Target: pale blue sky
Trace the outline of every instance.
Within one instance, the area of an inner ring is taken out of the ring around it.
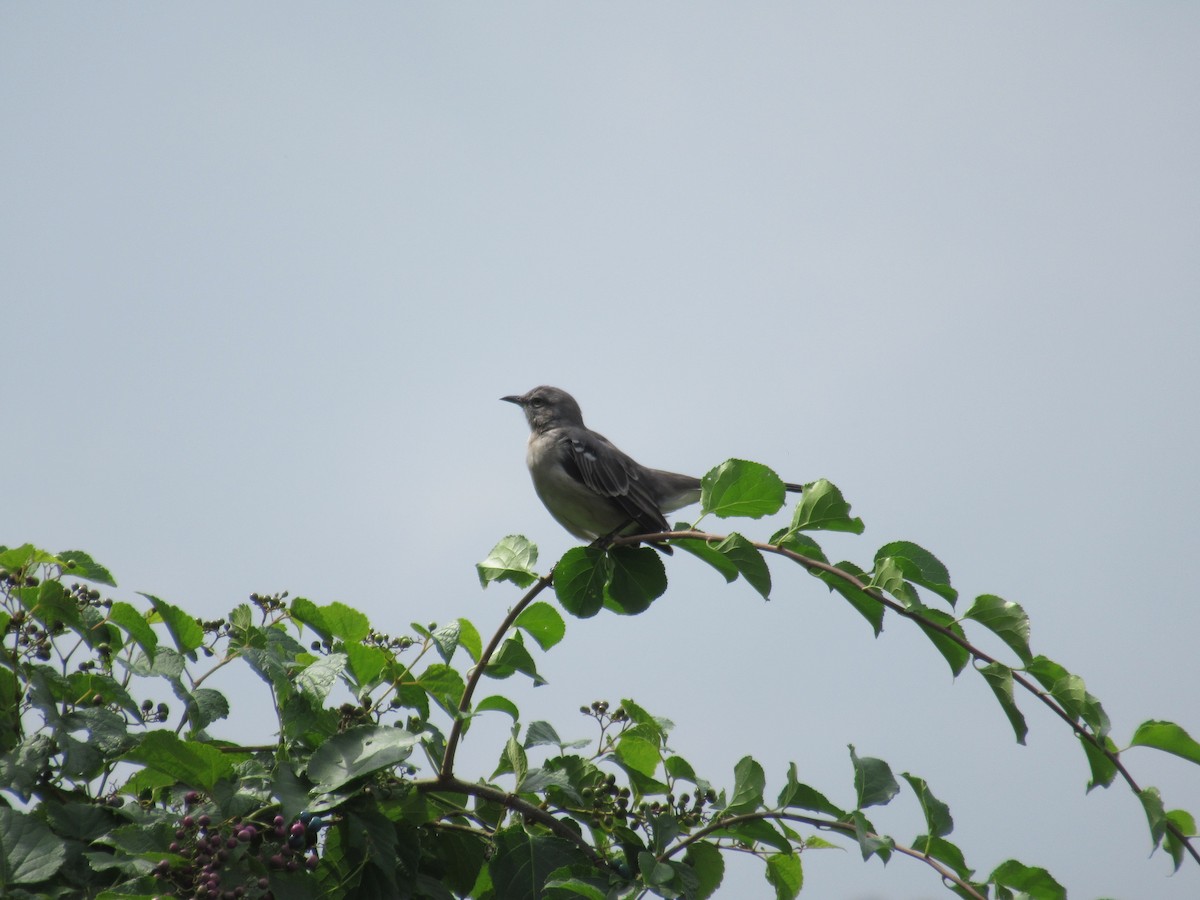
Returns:
[[[791,480],[834,479],[868,523],[864,537],[829,541],[830,549],[866,565],[883,542],[909,538],[940,555],[965,598],[995,592],[1027,607],[1037,650],[1082,675],[1110,712],[1119,744],[1143,718],[1172,718],[1200,736],[1200,612],[1188,576],[1197,543],[1200,296],[1200,7],[1188,4],[203,4],[5,4],[0,7],[0,276],[6,424],[0,542],[87,549],[116,573],[125,598],[146,590],[199,613],[219,615],[253,591],[282,590],[363,608],[383,631],[465,615],[486,630],[517,597],[504,586],[480,592],[473,566],[502,535],[522,532],[540,545],[547,566],[573,543],[538,505],[523,467],[524,421],[497,397],[548,382],[574,392],[593,426],[647,464],[699,474],[731,455],[765,461]],[[1075,897],[1194,898],[1200,871],[1154,856],[1138,802],[1122,787],[1084,797],[1084,759],[1065,728],[1025,700],[1030,746],[1021,749],[980,678],[949,673],[921,635],[893,620],[878,641],[854,612],[808,577],[777,566],[773,602],[675,557],[669,594],[643,617],[569,622],[566,643],[541,662],[550,686],[534,692],[508,682],[528,718],[549,718],[566,737],[590,735],[578,705],[627,695],[677,723],[675,749],[721,784],[746,751],[765,763],[774,795],[790,759],[807,782],[850,804],[848,744],[925,778],[956,815],[954,839],[982,872],[1009,856],[1048,867]],[[899,858],[885,869],[851,851],[806,856],[807,896],[914,900],[947,896],[924,866]],[[1200,777],[1186,763],[1134,750],[1127,761],[1140,780],[1200,816]],[[472,730],[462,762],[489,773],[504,723]],[[754,863],[732,864],[722,898],[768,896]],[[911,795],[874,817],[903,841],[921,829]],[[266,702],[265,687],[252,679],[243,702]]]

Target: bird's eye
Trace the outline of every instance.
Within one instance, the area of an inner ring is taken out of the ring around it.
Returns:
[[[545,402],[542,398],[534,398],[530,400],[530,406],[537,408],[544,406]]]

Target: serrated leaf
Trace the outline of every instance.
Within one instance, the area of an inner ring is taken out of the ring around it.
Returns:
[[[460,673],[451,667],[437,662],[427,667],[417,679],[419,686],[447,712],[455,716],[465,690],[465,684]]]
[[[336,790],[353,780],[399,764],[410,756],[417,740],[416,736],[403,729],[379,725],[365,725],[352,728],[331,737],[319,746],[311,756],[307,769],[308,778],[315,784],[314,791],[328,793]]]
[[[322,705],[336,681],[347,665],[347,656],[343,653],[332,653],[326,656],[318,658],[299,672],[293,680],[297,688],[309,695],[316,705]]]
[[[544,886],[550,874],[565,867],[586,862],[582,854],[574,844],[563,839],[527,833],[519,826],[502,830],[494,836],[495,852],[486,868],[493,882],[494,896],[506,900],[545,900]]]
[[[158,646],[158,638],[143,614],[129,604],[122,601],[115,601],[108,612],[108,619],[126,632],[135,643],[139,645],[148,658],[152,661]]]
[[[140,594],[150,601],[157,616],[165,623],[180,654],[191,656],[203,641],[203,629],[196,619],[181,609],[152,595]]]
[[[795,853],[775,853],[766,858],[766,880],[774,887],[776,900],[793,900],[798,896],[803,885],[803,874],[800,855]]]
[[[910,785],[917,796],[924,814],[929,835],[940,838],[952,832],[954,825],[948,806],[934,796],[923,779],[908,773],[901,774]]]
[[[482,651],[482,642],[479,632],[468,619],[459,617],[458,621],[459,627],[459,641],[461,645],[471,658],[473,662],[478,662]]]
[[[1015,860],[1007,860],[995,869],[988,878],[989,882],[1023,892],[1031,900],[1066,900],[1067,894],[1065,889],[1055,881],[1045,869],[1027,866]]]
[[[588,618],[597,614],[604,604],[605,586],[608,580],[611,564],[607,554],[602,550],[588,545],[569,549],[554,567],[553,587],[560,603],[568,613],[579,618]]]
[[[824,478],[805,486],[799,503],[794,514],[790,529],[794,531],[817,530],[840,531],[861,534],[864,530],[864,526],[860,518],[850,516],[850,505],[844,499],[839,489]]]
[[[76,577],[113,587],[118,586],[110,572],[105,567],[94,561],[92,557],[84,551],[70,550],[58,554],[58,559],[62,562],[64,571],[72,577]]]
[[[539,601],[532,604],[523,611],[515,621],[515,625],[530,635],[543,650],[548,650],[561,641],[565,634],[565,624],[561,616],[550,604]]]
[[[738,517],[758,518],[776,513],[783,505],[785,498],[785,489],[782,480],[769,468],[761,464],[744,460],[730,459],[706,473],[701,480],[701,506],[703,514],[713,513],[721,518]]]
[[[616,755],[625,766],[651,778],[655,777],[661,760],[660,743],[656,735],[648,731],[645,726],[637,726],[621,734],[616,744]]]
[[[1130,746],[1140,746],[1151,747],[1177,756],[1196,764],[1200,764],[1200,745],[1180,726],[1170,721],[1148,720],[1139,725],[1130,742]]]
[[[347,659],[350,672],[359,687],[364,688],[372,684],[379,676],[392,656],[380,647],[354,642],[350,642],[342,645]]]
[[[761,765],[749,755],[741,759],[735,766],[735,784],[732,796],[724,811],[725,815],[735,815],[753,811],[762,806],[765,786],[765,774]]]
[[[887,763],[881,759],[868,757],[861,758],[857,756],[854,745],[848,745],[854,770],[854,782],[857,798],[857,809],[863,809],[875,805],[885,805],[893,799],[899,791],[899,787]]]
[[[29,814],[0,805],[0,885],[32,885],[49,880],[58,872],[66,860],[66,845],[42,822]]]
[[[1028,616],[1020,605],[1014,602],[1006,601],[995,595],[986,594],[978,596],[963,617],[976,621],[997,635],[1008,646],[1014,651],[1024,664],[1028,665],[1033,660],[1029,644],[1030,636],[1030,626]]]
[[[483,699],[475,706],[474,711],[477,713],[488,711],[497,711],[502,712],[510,716],[514,722],[519,721],[520,716],[518,707],[509,699],[499,695],[493,695]]]
[[[709,900],[722,883],[724,874],[724,858],[722,853],[713,845],[705,841],[697,841],[689,846],[684,857],[685,864],[691,866],[697,877],[697,887],[695,900]]]
[[[912,601],[912,595],[905,580],[903,572],[898,561],[890,558],[877,558],[867,586],[896,597],[907,606]]]
[[[723,824],[710,835],[715,838],[726,837],[733,838],[748,844],[762,844],[783,852],[791,852],[793,848],[788,838],[769,821],[756,817],[750,817],[742,821],[725,823],[719,818],[715,824]]]
[[[222,752],[209,743],[182,740],[169,730],[154,730],[145,734],[138,746],[124,756],[129,759],[172,778],[177,782],[211,791],[219,780],[232,775],[237,755]]]
[[[635,615],[647,610],[651,603],[665,592],[667,585],[665,568],[659,553],[648,546],[630,547],[614,547],[608,553],[611,566],[609,576],[604,588],[604,607],[621,615]]]
[[[212,722],[227,718],[230,711],[228,700],[223,694],[213,689],[203,687],[195,689],[192,693],[193,706],[190,707],[191,719],[190,727],[199,730],[207,728]]]
[[[1014,701],[1012,669],[999,663],[992,663],[978,669],[993,691],[1012,726],[1018,743],[1024,744],[1028,729],[1023,715]]]
[[[759,592],[765,599],[769,599],[771,584],[770,572],[762,553],[746,538],[734,531],[714,548],[733,564],[737,570],[755,590]]]
[[[918,545],[908,541],[895,541],[885,545],[877,551],[876,560],[887,558],[893,559],[899,567],[905,579],[930,590],[947,600],[953,606],[959,593],[951,586],[949,572],[942,562],[931,553]]]
[[[537,547],[522,535],[509,535],[499,541],[493,548],[485,559],[476,565],[481,585],[485,588],[494,581],[509,581],[521,588],[528,588],[538,580],[538,576],[534,569],[537,559]]]

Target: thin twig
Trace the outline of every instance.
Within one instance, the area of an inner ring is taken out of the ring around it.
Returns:
[[[441,766],[439,772],[439,778],[444,780],[453,778],[453,766],[457,748],[477,684],[484,673],[490,660],[494,656],[502,641],[521,613],[552,582],[553,569],[539,579],[512,609],[501,623],[469,675],[459,706],[448,736]]]

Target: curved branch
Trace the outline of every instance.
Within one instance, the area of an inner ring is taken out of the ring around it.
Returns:
[[[1038,699],[1060,718],[1080,737],[1106,756],[1134,793],[1140,795],[1141,788],[1121,761],[1118,754],[1109,750],[1101,740],[1081,725],[1051,696],[1019,672],[1002,663],[947,627],[927,619],[865,584],[854,575],[826,562],[802,555],[781,546],[761,542],[749,541],[752,545],[761,551],[778,554],[796,562],[809,571],[821,571],[839,578],[894,612],[917,623],[923,628],[934,631],[956,643],[980,663],[1005,665],[1011,672],[1013,680]],[[627,536],[614,539],[613,545],[673,539],[690,539],[719,542],[725,540],[725,536],[690,530]],[[1200,853],[1190,840],[1175,823],[1167,818],[1166,827],[1199,865]]]
[[[716,820],[683,840],[660,855],[659,859],[664,860],[715,832],[746,821],[773,819],[798,822],[832,830],[840,831],[852,837],[857,837],[854,826],[844,822],[823,819],[792,813],[772,811],[764,811],[737,815]],[[888,837],[896,851],[923,862],[933,868],[944,881],[949,881],[976,900],[988,900],[967,882],[933,858],[912,848],[897,843]],[[867,837],[878,838],[883,836],[868,832]]]
[[[533,586],[509,612],[492,637],[469,676],[447,739],[442,762],[439,771],[439,779],[451,779],[453,775],[453,767],[457,748],[476,687],[490,660],[494,656],[502,641],[521,613],[552,581],[553,569],[538,580]]]
[[[437,779],[413,782],[414,786],[423,794],[442,791],[473,796],[498,804],[546,827],[557,836],[572,843],[580,849],[595,867],[616,871],[609,862],[599,855],[582,834],[576,831],[547,811],[522,799],[518,796],[486,785],[467,782],[453,776],[440,775]]]

